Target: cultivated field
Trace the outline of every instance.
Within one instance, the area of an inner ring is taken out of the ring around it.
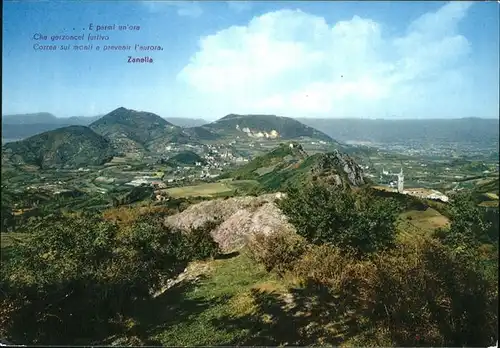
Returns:
[[[165,190],[163,190],[175,198],[188,197],[195,197],[200,196],[211,197],[215,196],[228,194],[233,193],[236,189],[241,188],[247,188],[256,184],[256,181],[250,180],[238,180],[232,181],[228,179],[213,183],[205,183],[197,185],[186,186],[170,188]]]

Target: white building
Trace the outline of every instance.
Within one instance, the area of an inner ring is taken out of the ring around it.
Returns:
[[[398,176],[397,189],[399,193],[403,193],[404,189],[404,176],[402,168],[399,174],[396,176]]]

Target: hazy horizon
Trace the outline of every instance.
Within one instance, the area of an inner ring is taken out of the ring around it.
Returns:
[[[2,115],[34,113],[44,110],[60,117],[104,115],[126,102],[129,109],[149,111],[164,117],[200,118],[213,121],[228,114],[274,114],[297,118],[402,119],[499,118],[499,66],[498,3],[494,2],[161,2],[145,1],[97,2],[20,2],[4,1],[3,38]],[[128,44],[161,45],[165,50],[149,54],[155,61],[150,64],[127,64],[125,52],[33,51],[33,34],[57,35],[89,28],[89,23],[107,25],[117,24],[140,25],[141,31],[102,33],[110,36],[109,44]]]
[[[467,117],[441,118],[389,118],[391,117],[383,118],[357,117],[303,117],[299,116],[295,117],[291,117],[286,115],[274,115],[272,116],[288,117],[296,119],[301,119],[334,120],[371,120],[376,121],[376,120],[399,121],[412,121],[419,120],[423,121],[444,120],[474,119],[491,120],[499,120],[499,117],[473,117],[475,116]],[[60,119],[76,117],[92,118],[99,116],[103,116],[119,108],[119,107],[104,114],[90,115],[81,115],[59,116],[53,113],[44,111],[38,112],[32,112],[20,114],[2,114],[1,117],[10,116],[45,114],[50,114]],[[213,122],[230,114],[237,114],[235,113],[228,113],[215,119],[211,119],[195,116],[191,117],[187,116],[169,116],[157,115],[163,118],[175,118],[205,120],[203,121]],[[152,112],[148,110],[134,110],[141,112]],[[240,114],[244,116],[253,114]],[[272,114],[264,113],[266,115],[270,115]]]

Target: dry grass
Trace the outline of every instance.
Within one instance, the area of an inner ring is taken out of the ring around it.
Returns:
[[[297,261],[307,249],[308,245],[305,239],[288,230],[277,230],[274,234],[255,233],[248,241],[246,251],[251,259],[263,265],[267,271],[274,271],[281,276],[292,270]]]
[[[479,206],[484,207],[499,207],[499,201],[497,200],[494,200],[490,201],[485,201],[479,204]]]
[[[28,234],[15,232],[10,232],[6,233],[2,232],[0,235],[1,239],[0,240],[0,244],[1,248],[6,248],[12,246],[13,243],[15,239],[21,239],[25,238]]]
[[[160,213],[167,214],[171,214],[174,212],[172,209],[162,206],[144,205],[146,206],[128,207],[120,207],[112,208],[108,209],[103,212],[103,218],[109,221],[116,222],[122,226],[127,226],[138,220],[140,217],[151,214]]]
[[[438,228],[445,227],[449,225],[449,219],[438,212],[434,209],[430,207],[423,211],[413,210],[405,212],[400,215],[400,220],[398,224],[398,231],[405,233],[409,233],[418,232],[426,234],[431,232]]]
[[[492,192],[489,192],[485,193],[485,195],[486,196],[490,199],[495,200],[499,200],[499,196],[496,194]]]
[[[380,186],[376,185],[371,187],[374,189],[383,191],[392,192],[397,192],[397,190],[396,189],[384,186]]]

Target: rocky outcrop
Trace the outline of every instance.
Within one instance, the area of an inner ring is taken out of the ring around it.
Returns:
[[[321,177],[331,184],[340,185],[344,184],[343,179],[347,179],[349,185],[354,186],[361,186],[365,184],[362,168],[349,156],[338,151],[339,150],[334,150],[333,152],[322,155],[318,160],[312,170],[313,174]]]
[[[294,230],[293,226],[287,222],[286,218],[274,202],[285,195],[281,193],[274,194],[268,194],[257,197],[248,196],[244,197],[235,197],[227,199],[218,199],[199,203],[191,206],[182,212],[166,218],[165,223],[170,226],[184,230],[190,230],[204,225],[206,222],[218,219],[221,223],[215,229],[210,232],[212,236],[224,252],[233,252],[243,247],[251,236],[258,232],[268,234],[272,233],[279,230]]]

